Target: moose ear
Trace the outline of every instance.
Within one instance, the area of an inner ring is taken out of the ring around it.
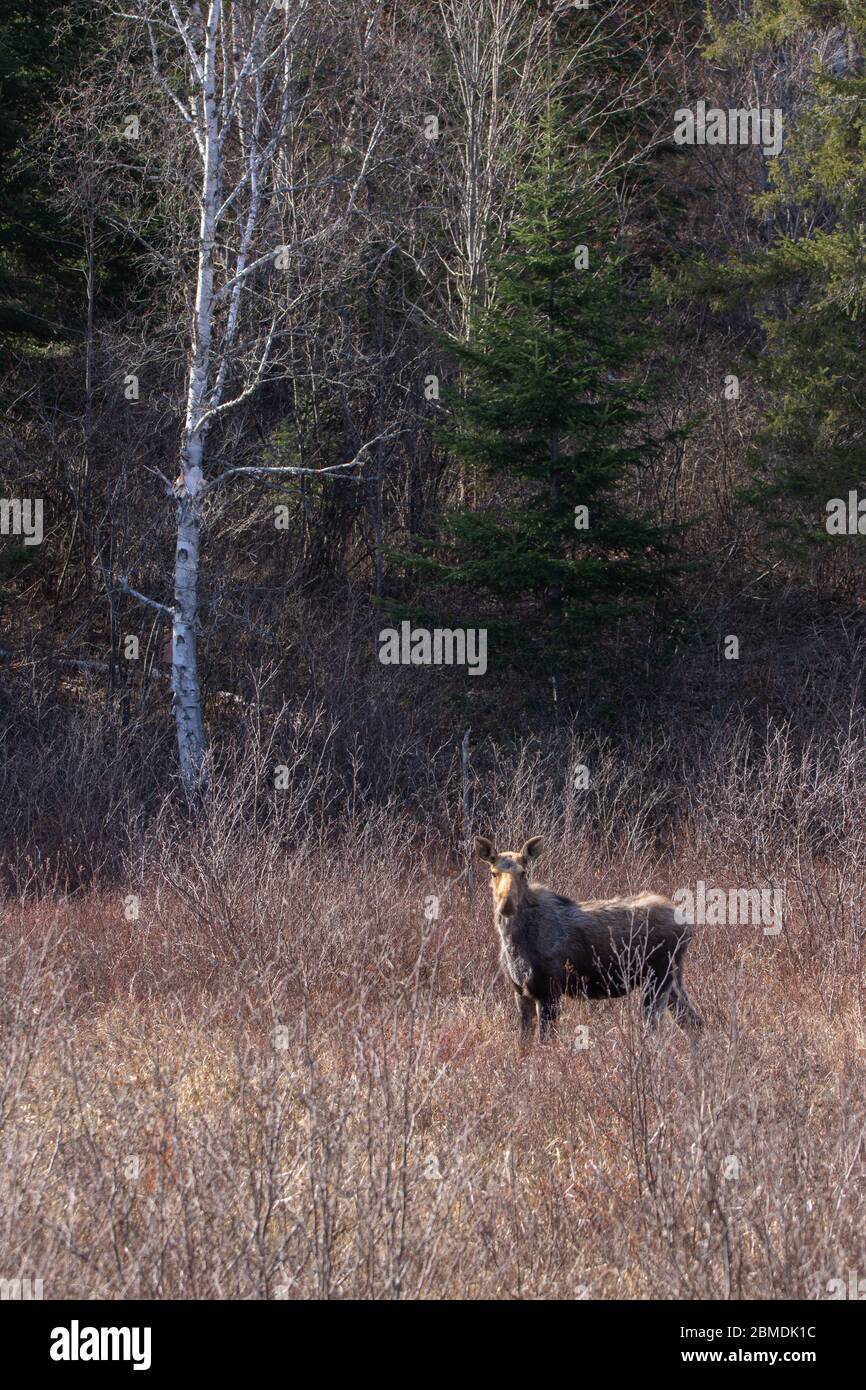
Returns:
[[[482,837],[474,836],[474,849],[479,858],[491,863],[495,860],[496,856],[492,840]]]
[[[537,836],[531,838],[525,842],[520,853],[522,858],[528,862],[538,857],[541,851],[543,837]]]

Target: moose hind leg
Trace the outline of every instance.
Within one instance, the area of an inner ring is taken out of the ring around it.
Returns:
[[[667,973],[660,973],[653,969],[649,969],[641,982],[641,999],[646,1023],[648,1027],[657,1027],[664,1010],[669,1005],[674,982]]]
[[[699,1030],[704,1027],[704,1021],[693,1005],[686,991],[682,978],[682,966],[678,963],[675,970],[673,983],[668,1000],[668,1004],[673,1014],[675,1020],[681,1027]]]

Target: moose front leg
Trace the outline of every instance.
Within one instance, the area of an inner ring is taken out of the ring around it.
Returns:
[[[555,994],[550,995],[538,1000],[537,1007],[540,1042],[545,1042],[556,1036],[556,1026],[559,1018],[561,1007],[561,998]]]
[[[536,1003],[533,998],[518,994],[516,999],[519,1015],[519,1045],[521,1052],[526,1049],[530,1041],[532,1028],[535,1022],[536,1014]]]

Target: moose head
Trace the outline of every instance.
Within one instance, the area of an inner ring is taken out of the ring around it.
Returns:
[[[540,854],[543,838],[538,835],[527,840],[520,851],[497,851],[491,839],[476,836],[474,842],[475,854],[489,864],[495,911],[508,918],[518,912],[526,892],[528,864]]]

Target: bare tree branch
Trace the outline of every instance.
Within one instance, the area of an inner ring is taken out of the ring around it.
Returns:
[[[121,593],[130,595],[142,603],[154,609],[171,618],[174,618],[174,609],[144,595],[130,586],[125,576],[118,576],[118,589]]]
[[[375,444],[396,438],[402,431],[381,433],[361,446],[354,458],[344,463],[316,469],[287,465],[255,465],[234,467],[205,484],[200,490],[200,496],[213,491],[235,476],[243,475],[254,476],[293,476],[334,477],[351,468],[363,466],[368,452]]]

